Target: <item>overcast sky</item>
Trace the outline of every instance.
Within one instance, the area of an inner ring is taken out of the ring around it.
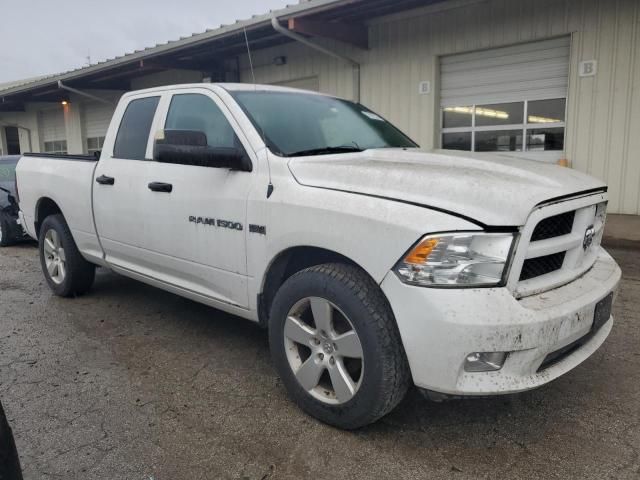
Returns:
[[[0,83],[46,74],[57,73],[86,65],[88,55],[92,63],[188,35],[259,14],[297,2],[296,0],[88,0],[0,0]]]

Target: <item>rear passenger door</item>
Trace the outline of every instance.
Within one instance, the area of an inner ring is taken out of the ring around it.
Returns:
[[[247,198],[255,176],[252,172],[238,171],[222,168],[155,162],[151,161],[147,172],[146,184],[169,184],[172,191],[155,191],[149,188],[144,193],[142,203],[145,214],[144,248],[148,257],[154,260],[155,277],[193,293],[245,309],[248,305],[246,252],[246,236],[248,229],[246,222]],[[204,131],[209,147],[240,148],[255,163],[254,153],[232,115],[214,92],[208,89],[193,88],[180,90],[162,99],[159,129]]]
[[[114,119],[121,118],[120,125],[110,127],[94,176],[93,195],[93,205],[96,228],[106,259],[109,264],[133,271],[151,267],[150,259],[144,253],[145,238],[148,234],[144,201],[147,191],[147,180],[151,145],[150,135],[161,97],[158,93],[151,96],[131,96],[128,102],[122,102],[114,114]]]

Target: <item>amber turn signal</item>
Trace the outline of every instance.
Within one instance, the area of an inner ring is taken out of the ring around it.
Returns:
[[[405,257],[404,262],[411,264],[423,264],[431,253],[439,243],[439,238],[435,238],[426,238],[421,242]]]

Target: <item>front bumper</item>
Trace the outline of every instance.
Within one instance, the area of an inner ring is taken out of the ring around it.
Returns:
[[[613,325],[613,317],[576,349],[572,350],[558,362],[538,371],[546,356],[590,334],[596,304],[610,293],[616,291],[622,273],[613,259],[602,248],[596,261],[590,270],[570,283],[549,291],[517,300],[507,288],[443,289],[418,287],[403,284],[392,271],[386,276],[381,285],[393,309],[410,366],[414,382],[418,387],[450,395],[485,395],[511,393],[531,389],[547,383],[572,369],[594,353],[607,337]],[[510,352],[503,366],[499,371],[471,373],[464,370],[464,359],[472,352]]]

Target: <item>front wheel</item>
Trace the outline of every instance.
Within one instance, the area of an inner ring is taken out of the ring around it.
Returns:
[[[2,459],[0,462],[0,479],[22,480],[22,475],[19,458],[14,439],[13,433],[7,421],[2,405],[0,403],[0,455]]]
[[[358,428],[373,422],[390,412],[403,398],[409,386],[409,371],[406,358],[391,309],[379,286],[364,272],[356,267],[344,264],[326,264],[309,268],[297,273],[287,280],[277,293],[271,311],[269,329],[270,346],[275,365],[291,397],[306,412],[324,422],[342,428],[351,429]]]
[[[42,269],[46,280],[54,294],[64,297],[80,295],[89,291],[93,283],[95,275],[95,266],[84,259],[79,252],[66,221],[61,214],[48,216],[42,223],[39,236],[39,250]]]

